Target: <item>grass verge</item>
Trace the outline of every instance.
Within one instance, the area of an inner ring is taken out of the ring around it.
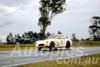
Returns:
[[[62,60],[59,60],[60,62],[63,62],[61,64],[58,64],[57,61],[45,61],[45,62],[39,62],[40,63],[26,64],[26,65],[17,66],[17,67],[100,67],[100,54],[90,55],[89,56],[83,56],[76,59],[81,59],[76,61],[75,61],[75,58],[63,59]],[[68,60],[70,59],[70,62]],[[64,63],[64,62],[67,62],[67,63]],[[93,58],[95,58],[93,59]],[[74,60],[73,59],[74,59]],[[34,61],[34,60],[33,60]],[[72,60],[73,60],[73,61]],[[68,61],[68,62],[67,61]],[[69,62],[69,63],[68,63]]]
[[[81,41],[77,42],[73,42],[72,48],[73,47],[100,47],[100,41]]]
[[[15,48],[16,44],[0,44],[0,51],[14,50],[13,49]],[[35,44],[20,44],[20,50],[24,50],[26,48],[30,49],[31,48],[35,49],[33,48],[35,48]]]
[[[73,47],[100,47],[100,41],[82,41],[78,42],[73,42],[72,48]],[[11,45],[13,44],[0,44],[0,51],[2,51],[13,50],[16,45],[16,44]],[[20,49],[22,50],[26,48],[26,46],[29,50],[32,46],[33,50],[35,48],[35,44],[20,44]]]

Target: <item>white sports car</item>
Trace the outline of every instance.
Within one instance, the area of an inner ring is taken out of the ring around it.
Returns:
[[[43,48],[46,47],[50,49],[50,51],[53,51],[57,49],[58,48],[63,48],[63,47],[67,48],[67,49],[71,47],[72,43],[72,41],[71,40],[66,38],[64,35],[60,34],[56,35],[51,35],[47,38],[44,40],[40,40],[35,42],[35,44],[39,51]]]

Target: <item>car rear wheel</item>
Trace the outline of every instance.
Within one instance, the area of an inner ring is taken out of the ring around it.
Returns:
[[[70,48],[70,44],[69,40],[66,44],[66,49],[69,49]]]

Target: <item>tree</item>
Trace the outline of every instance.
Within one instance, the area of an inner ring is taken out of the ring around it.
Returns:
[[[43,39],[45,39],[45,32],[47,28],[47,26],[51,25],[51,21],[54,16],[58,14],[63,12],[64,10],[65,12],[65,9],[63,5],[65,4],[66,0],[40,0],[40,3],[41,7],[39,9],[41,14],[41,18],[40,16],[38,24],[40,26],[42,34],[43,34]]]
[[[58,34],[62,34],[59,30],[58,33]]]
[[[7,43],[10,44],[14,44],[15,41],[13,36],[11,32],[10,32],[6,39]]]
[[[74,33],[72,35],[72,41],[77,42],[79,41],[76,37]]]
[[[28,33],[25,32],[22,36],[22,40],[23,42],[22,43],[26,44],[30,43],[30,39],[31,39]]]
[[[72,35],[72,40],[75,41],[76,41],[76,37],[74,33]]]
[[[21,42],[21,38],[19,34],[15,35],[15,42]]]
[[[47,37],[51,35],[51,33],[49,32],[47,32]]]
[[[2,44],[2,36],[0,39],[0,44]]]
[[[91,20],[92,25],[89,26],[89,31],[90,35],[92,32],[94,35],[94,39],[98,41],[99,40],[100,42],[100,17],[98,16],[93,16]]]

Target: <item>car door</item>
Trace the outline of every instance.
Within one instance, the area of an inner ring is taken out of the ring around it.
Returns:
[[[59,45],[60,47],[64,47],[66,43],[64,36],[60,36],[59,39]]]

